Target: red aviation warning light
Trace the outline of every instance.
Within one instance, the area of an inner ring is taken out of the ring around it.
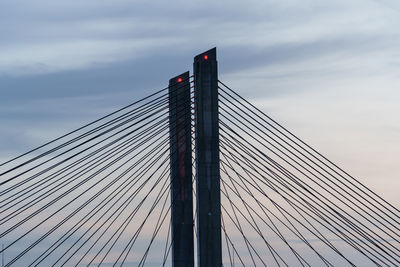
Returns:
[[[208,60],[208,55],[204,55],[204,60]]]
[[[179,83],[183,81],[183,79],[182,78],[178,78],[177,81]]]

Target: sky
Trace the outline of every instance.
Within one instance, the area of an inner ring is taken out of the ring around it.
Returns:
[[[254,1],[137,1],[115,0],[56,1],[44,0],[33,1],[5,0],[0,3],[0,159],[2,162],[166,86],[169,78],[191,69],[194,55],[217,46],[220,79],[369,187],[396,206],[400,207],[400,180],[398,169],[400,165],[400,52],[400,2],[393,0],[280,1],[276,0]]]

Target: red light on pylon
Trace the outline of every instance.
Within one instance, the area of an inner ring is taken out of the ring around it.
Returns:
[[[204,55],[204,60],[208,60],[208,55]]]
[[[183,81],[182,78],[178,78],[177,81],[179,83]]]

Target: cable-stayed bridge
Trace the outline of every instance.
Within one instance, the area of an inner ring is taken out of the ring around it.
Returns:
[[[116,111],[10,160],[0,164],[0,234],[2,266],[263,266],[400,266],[400,210],[372,191],[237,93],[225,83],[218,80],[216,50],[212,49],[195,57],[193,76],[186,72],[171,79],[168,86]]]

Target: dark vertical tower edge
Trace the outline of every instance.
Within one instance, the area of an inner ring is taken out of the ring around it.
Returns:
[[[187,72],[169,80],[169,111],[170,145],[170,162],[171,184],[171,229],[172,251],[172,259],[173,267],[194,267],[194,250],[193,227],[193,203],[192,180],[192,171],[191,124],[191,106],[189,72]]]
[[[220,184],[219,161],[219,133],[218,110],[218,86],[216,52],[216,47],[199,55],[194,58],[195,102],[196,150],[197,202],[198,252],[198,261],[199,267],[222,267],[221,232]]]

